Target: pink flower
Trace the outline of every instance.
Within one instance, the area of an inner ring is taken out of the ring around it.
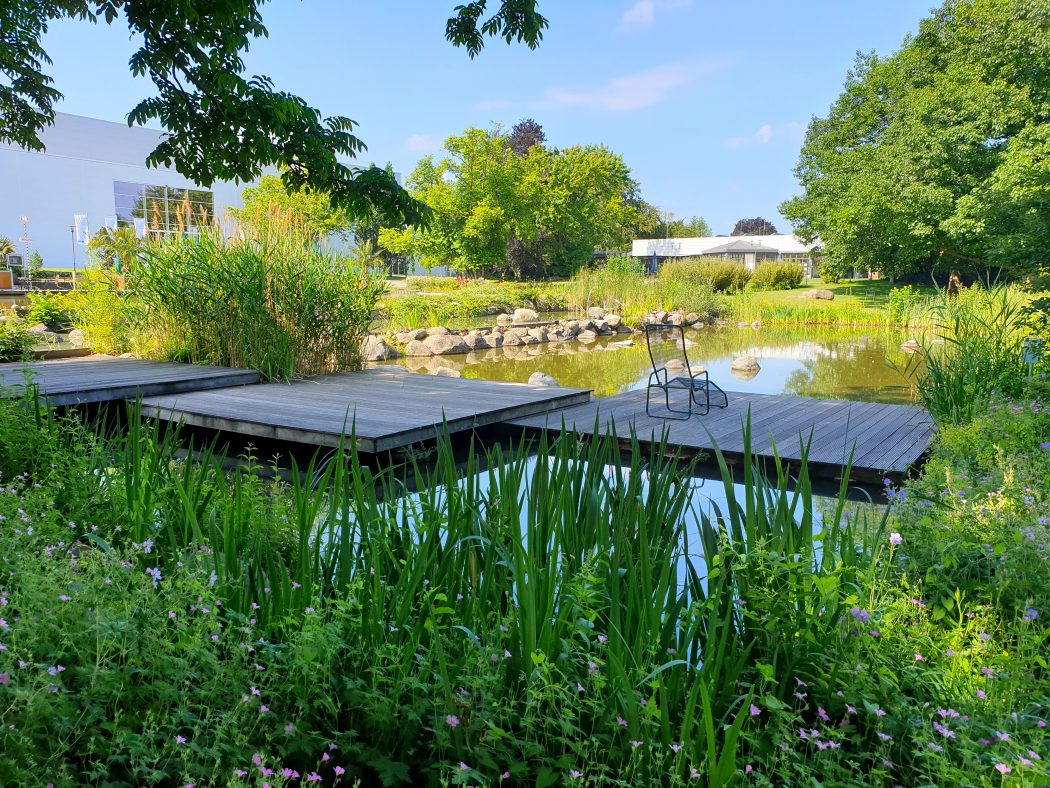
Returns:
[[[451,715],[451,714],[446,717],[446,722],[449,727],[454,728],[459,726],[460,721],[456,715]]]
[[[642,742],[637,740],[630,740],[630,744],[632,748],[637,748],[641,746]]]
[[[71,601],[72,598],[70,596],[63,594],[58,597],[60,601],[66,602]]]
[[[290,722],[284,727],[284,734],[289,735],[293,733],[295,729],[294,723]]]
[[[920,662],[925,661],[925,660],[924,656],[920,653],[917,652],[914,654],[914,658],[916,662]]]
[[[261,705],[259,711],[260,714],[265,714],[269,712],[269,708],[265,705]]]
[[[900,545],[903,541],[901,534],[897,532],[892,532],[889,536],[889,543],[895,547]]]
[[[628,726],[628,722],[618,715],[616,718],[616,723],[622,727],[627,728]]]
[[[580,771],[576,770],[571,770],[570,773],[570,777],[573,779],[578,779],[582,777],[582,773]]]
[[[1012,772],[1012,768],[1003,763],[999,763],[995,765],[995,769],[1003,775],[1008,774]]]
[[[464,762],[460,762],[459,765],[459,770],[462,771],[468,771],[472,768]]]
[[[882,741],[892,741],[892,736],[878,730],[877,735]]]
[[[316,772],[311,772],[305,776],[305,780],[308,782],[322,782],[322,777]]]
[[[340,776],[345,773],[345,769],[339,765],[335,765],[333,770],[336,776]]]
[[[761,713],[761,709],[752,703],[749,707],[749,712],[751,716],[759,716]]]
[[[180,735],[176,735],[175,740],[176,744],[181,745],[186,744],[187,740],[186,738]]]
[[[299,773],[288,767],[284,767],[282,770],[282,776],[286,778],[297,778],[300,776]]]

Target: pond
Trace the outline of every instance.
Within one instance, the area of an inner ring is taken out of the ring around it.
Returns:
[[[706,367],[712,380],[725,389],[752,393],[781,394],[819,398],[898,403],[914,402],[914,388],[908,379],[892,365],[904,367],[908,358],[898,347],[908,337],[896,331],[812,327],[787,329],[771,328],[704,328],[686,330],[686,338],[694,344],[688,349],[690,364]],[[534,371],[548,373],[564,386],[591,389],[596,397],[610,396],[645,386],[651,367],[643,335],[616,335],[586,343],[577,341],[502,348],[462,355],[400,359],[394,362],[416,372],[431,373],[441,366],[460,371],[462,377],[524,383]],[[733,358],[745,354],[757,358],[761,369],[756,373],[743,373],[729,369]],[[622,347],[624,339],[633,339],[633,347]]]

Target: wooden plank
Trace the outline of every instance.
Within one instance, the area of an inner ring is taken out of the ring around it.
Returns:
[[[263,384],[240,389],[221,389],[178,396],[151,397],[143,401],[144,414],[206,428],[294,442],[328,446],[338,446],[343,435],[352,431],[359,450],[370,453],[386,451],[436,437],[441,431],[458,432],[584,403],[590,399],[590,392],[586,390],[417,375],[399,369],[377,368],[355,373],[321,376],[280,384]]]
[[[0,396],[17,397],[24,393],[28,373],[30,385],[35,385],[49,404],[59,406],[100,402],[221,387],[236,386],[259,382],[259,373],[249,370],[104,357],[73,359],[0,365]]]

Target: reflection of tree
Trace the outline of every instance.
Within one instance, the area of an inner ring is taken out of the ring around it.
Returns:
[[[875,396],[874,384],[880,380],[897,380],[898,392],[892,383],[878,389],[879,400],[896,399],[903,402],[912,401],[911,388],[907,379],[892,370],[886,359],[886,347],[895,341],[891,336],[881,337],[853,337],[852,342],[828,341],[818,343],[825,351],[799,361],[805,369],[793,371],[785,381],[784,390],[795,395],[822,398],[870,400]]]

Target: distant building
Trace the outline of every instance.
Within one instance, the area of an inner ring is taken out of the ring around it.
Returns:
[[[731,260],[741,263],[751,271],[762,262],[796,262],[803,267],[806,277],[817,275],[812,261],[819,243],[809,244],[791,234],[768,235],[716,236],[689,238],[646,239],[633,240],[632,256],[659,264],[668,259],[691,257]]]
[[[241,194],[246,184],[219,181],[204,189],[171,169],[146,167],[146,158],[160,142],[165,132],[151,129],[57,112],[54,125],[43,129],[40,135],[45,151],[29,151],[10,144],[0,143],[0,236],[9,237],[19,250],[38,251],[47,267],[70,268],[74,251],[70,228],[76,215],[82,215],[81,223],[92,236],[102,227],[139,226],[140,232],[161,233],[191,232],[224,216],[228,208],[242,206]],[[87,261],[85,246],[77,243],[75,252],[78,265]],[[26,216],[29,242],[19,240],[26,234],[20,217]]]

